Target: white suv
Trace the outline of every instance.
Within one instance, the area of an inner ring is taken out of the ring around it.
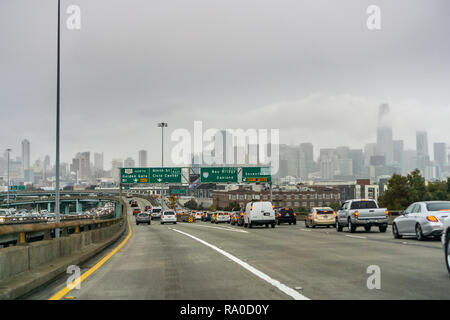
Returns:
[[[177,222],[177,220],[175,212],[172,210],[165,210],[162,215],[161,218],[161,224],[167,223],[171,223],[176,224]]]

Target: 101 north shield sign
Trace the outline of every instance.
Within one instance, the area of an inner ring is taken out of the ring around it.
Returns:
[[[242,170],[242,182],[271,182],[271,174],[270,167],[243,167]]]
[[[238,183],[238,172],[237,168],[233,167],[222,167],[218,168],[201,168],[201,183]]]

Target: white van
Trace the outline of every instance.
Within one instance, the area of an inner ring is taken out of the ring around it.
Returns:
[[[268,228],[269,224],[274,228],[276,223],[274,209],[272,203],[268,201],[261,201],[257,202],[253,202],[247,203],[244,215],[244,227],[248,227],[251,228],[255,225],[264,225]]]

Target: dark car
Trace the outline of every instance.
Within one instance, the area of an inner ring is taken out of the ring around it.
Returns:
[[[237,223],[238,226],[244,226],[244,216],[245,212],[243,211],[242,210],[239,214],[238,220]]]
[[[293,224],[295,225],[296,223],[296,215],[293,209],[291,208],[282,208],[278,210],[277,211],[276,218],[278,226],[279,225],[282,223],[289,223],[290,225]]]
[[[205,214],[202,221],[208,222],[206,221],[211,221],[212,213],[209,212]]]
[[[238,222],[241,212],[239,211],[233,211],[231,214],[230,219],[230,223],[231,225],[235,225],[239,223]]]

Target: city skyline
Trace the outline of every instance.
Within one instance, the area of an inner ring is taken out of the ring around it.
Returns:
[[[449,70],[450,45],[445,37],[450,23],[447,18],[449,1],[437,0],[432,7],[425,1],[409,1],[407,7],[398,2],[380,1],[384,19],[381,31],[369,31],[366,26],[366,5],[356,0],[334,3],[321,1],[272,3],[265,0],[242,3],[198,0],[196,8],[177,0],[176,9],[170,4],[141,3],[120,8],[102,0],[82,3],[83,22],[80,30],[72,31],[62,28],[61,71],[61,159],[68,162],[77,150],[102,151],[108,164],[115,158],[125,158],[141,149],[148,150],[148,163],[157,163],[160,158],[160,131],[156,124],[161,121],[170,123],[166,131],[167,150],[171,150],[170,133],[177,128],[191,129],[195,120],[202,120],[208,128],[280,128],[280,144],[314,143],[316,150],[344,144],[356,149],[376,140],[378,105],[384,101],[391,106],[394,136],[403,137],[405,150],[415,148],[415,130],[427,130],[429,141],[444,141],[450,134],[446,119],[450,113]],[[23,138],[32,138],[33,148],[42,156],[47,154],[55,158],[55,13],[51,2],[31,6],[27,1],[2,1],[0,36],[7,45],[0,52],[0,94],[9,119],[0,126],[0,146],[17,146]],[[349,114],[358,118],[349,125],[341,125],[350,121]],[[343,20],[338,12],[347,12]],[[253,24],[248,23],[248,16],[252,17]]]

